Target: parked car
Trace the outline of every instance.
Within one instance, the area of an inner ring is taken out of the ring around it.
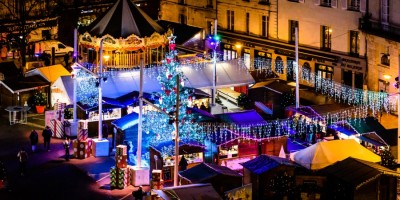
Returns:
[[[34,51],[35,55],[39,55],[45,52],[46,53],[50,55],[52,54],[52,49],[54,46],[55,50],[55,56],[61,56],[67,54],[67,53],[72,54],[73,50],[73,47],[68,46],[59,41],[55,40],[46,40],[44,41],[36,42],[34,46],[36,46],[35,47]]]

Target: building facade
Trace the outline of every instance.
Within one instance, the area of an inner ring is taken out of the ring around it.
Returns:
[[[399,13],[400,5],[400,1],[394,0],[368,0],[364,17],[360,21],[360,28],[366,35],[367,41],[368,83],[368,89],[376,91],[385,91],[389,93],[394,93],[398,90],[393,86],[395,83],[395,77],[398,77],[399,72],[400,48],[400,11]]]
[[[363,88],[367,67],[365,58],[366,50],[366,37],[358,28],[359,20],[365,11],[365,6],[359,0],[357,4],[352,1],[345,1],[317,0],[313,1],[293,0],[277,0],[263,1],[259,0],[237,1],[219,0],[218,5],[218,20],[219,32],[222,36],[221,50],[225,59],[231,59],[237,57],[242,57],[250,70],[258,70],[262,68],[273,71],[282,79],[289,81],[294,81],[295,41],[295,28],[298,28],[299,47],[300,83],[311,86],[315,85],[315,77],[317,76],[358,88]]]
[[[217,4],[217,0],[160,0],[160,6],[159,19],[173,22],[177,22],[182,24],[186,24],[191,26],[200,27],[204,29],[203,39],[207,34],[211,34],[213,32],[214,24],[216,17]]]

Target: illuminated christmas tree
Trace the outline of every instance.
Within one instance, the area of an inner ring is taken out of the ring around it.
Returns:
[[[147,133],[151,132],[157,134],[151,142],[154,144],[166,141],[170,141],[174,138],[175,132],[174,123],[175,125],[176,101],[177,95],[179,90],[179,118],[177,119],[179,122],[179,139],[184,142],[191,140],[201,141],[203,139],[202,128],[196,124],[190,109],[188,109],[188,103],[193,100],[190,94],[192,94],[192,89],[185,88],[184,84],[187,79],[180,69],[180,65],[176,57],[178,52],[175,49],[175,36],[168,37],[169,41],[169,51],[166,55],[161,71],[157,78],[161,85],[161,91],[155,95],[159,97],[158,107],[166,113],[164,113],[157,111],[149,111],[144,115],[143,129]],[[179,75],[179,84],[177,78]]]

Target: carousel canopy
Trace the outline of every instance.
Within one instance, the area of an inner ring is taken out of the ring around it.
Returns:
[[[353,157],[359,159],[377,163],[377,162],[381,162],[381,158],[377,155],[364,147],[351,138],[346,140],[336,140],[324,142],[319,142],[311,146],[297,152],[295,152],[293,157],[295,162],[307,168],[312,170],[316,170],[321,169],[330,165],[338,161],[341,161],[349,157]]]
[[[142,10],[134,4],[129,0],[118,0],[114,5],[109,8],[103,15],[99,17],[87,27],[87,31],[93,36],[101,37],[108,34],[115,38],[125,38],[133,34],[140,37],[152,36],[151,35],[156,32],[161,34],[165,32],[165,30],[153,20]]]

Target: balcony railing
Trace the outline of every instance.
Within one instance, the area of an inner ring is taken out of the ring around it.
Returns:
[[[359,28],[363,31],[367,32],[374,35],[389,39],[400,42],[400,26],[398,26],[391,24],[384,24],[378,21],[370,20],[371,19],[360,18],[359,23]]]

